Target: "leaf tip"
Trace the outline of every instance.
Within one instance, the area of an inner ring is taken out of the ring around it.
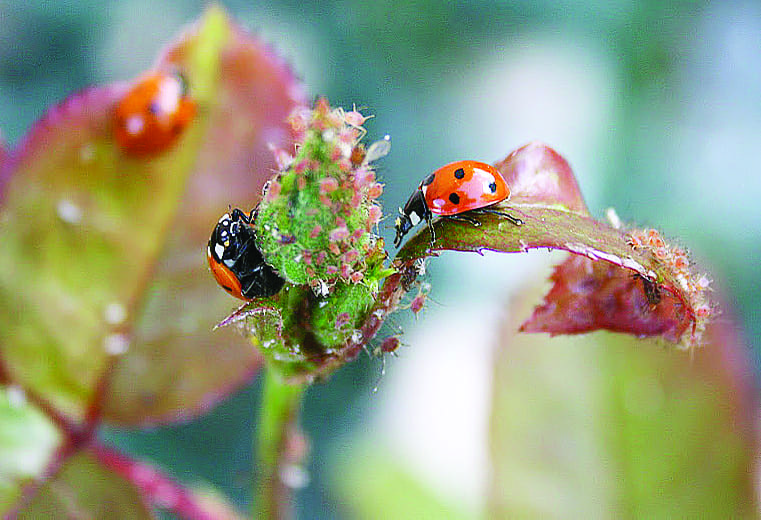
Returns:
[[[512,192],[511,200],[513,204],[542,202],[558,206],[587,216],[588,212],[574,174],[567,160],[550,146],[538,141],[533,141],[512,152],[503,160],[494,165],[503,174]]]

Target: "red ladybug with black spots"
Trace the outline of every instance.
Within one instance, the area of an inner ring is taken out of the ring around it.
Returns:
[[[219,285],[234,297],[244,300],[273,296],[278,293],[285,283],[275,269],[266,263],[261,252],[256,245],[256,236],[253,224],[256,210],[247,216],[242,210],[236,208],[221,217],[212,232],[207,249],[207,258],[211,271]]]
[[[480,227],[481,223],[469,214],[476,212],[492,213],[504,217],[517,226],[523,225],[523,221],[508,214],[489,207],[510,197],[510,190],[501,173],[489,164],[471,160],[464,160],[448,164],[435,171],[423,180],[416,191],[410,197],[395,222],[396,235],[394,241],[395,246],[399,246],[404,235],[422,220],[426,221],[431,233],[431,243],[436,239],[431,220],[434,214],[451,219],[464,221]]]
[[[158,71],[149,73],[136,82],[132,87],[119,101],[114,110],[114,132],[116,140],[123,152],[128,155],[144,157],[157,155],[169,149],[189,125],[195,115],[195,103],[189,94],[186,80],[180,73],[173,71]]]

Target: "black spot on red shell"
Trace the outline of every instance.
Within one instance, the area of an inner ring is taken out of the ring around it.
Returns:
[[[435,177],[435,174],[431,174],[423,180],[423,185],[426,186],[430,185],[433,181]]]
[[[492,193],[496,192],[497,186],[496,187],[496,182],[493,182],[489,184],[489,188]]]
[[[464,178],[465,174],[465,172],[463,168],[459,168],[453,172],[456,179],[460,179]]]
[[[451,203],[455,204],[459,204],[460,200],[460,198],[458,194],[456,193],[452,193],[449,195],[449,199]]]

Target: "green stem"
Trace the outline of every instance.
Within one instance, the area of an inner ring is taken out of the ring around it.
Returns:
[[[258,420],[258,437],[255,441],[255,451],[258,460],[257,469],[257,477],[254,484],[254,519],[279,519],[291,517],[290,489],[283,483],[280,477],[281,470],[287,458],[286,448],[289,435],[293,434],[304,387],[300,385],[290,385],[284,382],[275,369],[269,367],[265,368],[263,397]]]

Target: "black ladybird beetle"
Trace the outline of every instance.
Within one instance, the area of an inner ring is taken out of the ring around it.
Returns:
[[[431,241],[436,240],[431,222],[434,214],[468,222],[479,227],[481,223],[464,213],[476,210],[497,214],[520,226],[523,221],[508,214],[486,207],[510,198],[510,190],[500,172],[489,164],[470,160],[462,160],[445,165],[425,178],[406,203],[395,223],[396,233],[394,245],[398,247],[404,235],[422,220],[426,221],[431,232]]]
[[[212,232],[207,249],[207,257],[210,268],[218,284],[234,297],[245,300],[271,296],[279,292],[285,282],[272,267],[265,262],[262,254],[256,244],[256,237],[253,225],[256,209],[248,216],[241,210],[236,208],[221,217]]]

